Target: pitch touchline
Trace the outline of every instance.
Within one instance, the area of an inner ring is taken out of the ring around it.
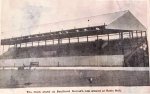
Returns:
[[[33,70],[42,70],[40,69],[44,70],[42,69],[51,70],[118,70],[133,71],[146,71],[150,70],[150,68],[148,67],[32,67],[30,68],[28,67],[23,68],[26,70],[28,69]],[[6,70],[7,68],[7,70],[11,69],[14,70],[18,70],[18,67],[0,67],[0,70]]]

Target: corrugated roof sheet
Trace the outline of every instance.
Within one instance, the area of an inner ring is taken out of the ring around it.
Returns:
[[[110,29],[114,29],[129,30],[139,30],[146,31],[146,27],[140,23],[140,21],[129,11],[126,12],[126,13],[115,20],[107,25],[106,28]]]
[[[45,26],[39,27],[38,26],[34,32],[36,33],[39,32],[44,33],[41,31],[47,32],[51,30],[52,32],[55,31],[59,31],[63,29],[64,30],[76,28],[81,28],[91,26],[100,26],[106,24],[104,25],[108,25],[105,27],[109,29],[113,29],[130,30],[141,30],[145,31],[147,29],[135,18],[137,17],[134,17],[130,11],[126,10],[127,11],[122,11],[111,13],[100,15],[93,16],[89,17],[81,18],[73,20],[65,21],[54,23],[49,24]]]

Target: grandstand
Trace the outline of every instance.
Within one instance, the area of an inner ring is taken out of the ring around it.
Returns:
[[[68,61],[70,57],[76,57],[77,60],[83,57],[88,57],[84,59],[90,60],[85,62],[93,61],[87,58],[95,56],[110,56],[106,58],[112,60],[112,63],[113,64],[108,63],[110,64],[103,65],[104,61],[103,59],[96,61],[98,65],[102,66],[115,66],[116,61],[113,62],[117,57],[123,57],[121,61],[120,59],[120,65],[118,62],[118,66],[131,67],[145,67],[149,66],[148,50],[147,37],[146,29],[136,18],[130,11],[118,11],[120,12],[111,13],[89,17],[86,18],[73,20],[72,22],[67,22],[59,24],[59,26],[54,29],[55,28],[51,27],[48,28],[53,28],[55,32],[50,32],[19,37],[4,39],[1,40],[1,45],[3,45],[3,49],[6,46],[10,45],[14,45],[14,47],[10,47],[7,51],[3,53],[0,57],[1,60],[8,60],[13,59],[17,60],[19,59],[44,58],[58,58],[62,57],[67,61],[62,62],[57,59],[57,63],[65,63],[66,65],[62,65],[64,66],[68,66],[66,62],[70,62],[72,61]],[[82,66],[82,62],[78,62],[78,66]],[[94,61],[93,64],[85,64],[87,66],[92,66],[94,63],[95,67]],[[63,27],[63,30],[58,30],[59,27]],[[90,26],[87,26],[87,22],[90,23]],[[76,65],[77,64],[71,64],[72,67]],[[38,45],[33,45],[38,42]],[[108,61],[104,63],[107,63],[111,61]],[[42,62],[40,62],[41,66],[42,66]],[[22,45],[25,44],[25,46]],[[35,61],[38,62],[40,61]]]
[[[57,87],[66,86],[68,87],[73,86],[149,86],[149,60],[148,51],[147,34],[146,29],[136,18],[130,11],[118,11],[120,12],[111,13],[89,17],[72,20],[57,24],[56,26],[52,25],[48,26],[48,29],[46,33],[37,34],[33,34],[25,36],[3,39],[1,41],[1,45],[3,46],[3,53],[0,57],[0,88],[9,88],[40,87],[59,86]],[[6,52],[4,50],[8,46],[9,48]],[[51,30],[51,32],[48,31]]]

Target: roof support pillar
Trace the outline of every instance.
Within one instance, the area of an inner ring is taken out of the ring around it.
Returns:
[[[69,45],[67,45],[68,50],[67,51],[68,56],[70,53],[70,37],[68,37]]]
[[[124,54],[124,50],[123,39],[123,32],[121,32],[121,46],[122,54]],[[133,33],[133,32],[132,31],[132,33]]]
[[[87,38],[87,43],[89,40],[88,39],[88,35]]]
[[[133,32],[132,30],[131,34],[132,40],[133,38]]]
[[[110,40],[110,38],[109,33],[108,35],[107,33],[108,39],[108,44]]]
[[[136,36],[138,39],[138,33],[136,29]]]
[[[54,44],[54,38],[53,40],[53,46]]]
[[[121,39],[121,33],[119,31],[119,39]]]
[[[77,37],[78,42],[79,44],[79,37]]]
[[[98,33],[97,35],[97,41],[99,38]]]
[[[60,38],[58,38],[58,45],[57,54],[59,57],[60,53]]]
[[[107,34],[108,40],[107,39],[108,43],[108,52],[110,52],[110,46],[109,42],[110,40],[109,33]]]
[[[14,47],[17,48],[17,44],[14,44]]]
[[[69,41],[69,45],[70,43],[70,37],[68,39]]]
[[[141,31],[141,39],[143,35],[143,31]]]
[[[123,32],[121,32],[121,40],[123,40]]]
[[[3,54],[5,49],[4,46],[4,44],[3,47],[3,52],[2,50]]]
[[[25,44],[25,47],[27,47],[27,41]]]
[[[131,32],[129,30],[129,38],[131,38]]]
[[[45,47],[47,45],[47,41],[45,39]]]
[[[79,34],[77,32],[77,40],[79,44]]]
[[[32,48],[33,46],[33,40],[32,42]]]
[[[59,43],[61,44],[62,43],[62,39],[59,39]]]
[[[61,40],[59,38],[58,41],[58,45],[59,45]]]
[[[39,45],[39,40],[38,42],[38,47]]]
[[[146,30],[145,32],[144,30],[145,34],[145,38],[147,35]]]

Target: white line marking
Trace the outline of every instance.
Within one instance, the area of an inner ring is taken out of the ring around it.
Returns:
[[[30,68],[28,67],[23,68],[26,70],[32,69],[30,70],[117,70],[132,71],[149,71],[150,69],[149,67],[32,67]],[[15,67],[6,67],[2,68],[1,66],[0,70],[6,70],[4,69],[8,70],[13,69],[11,70],[16,70],[19,68]]]

